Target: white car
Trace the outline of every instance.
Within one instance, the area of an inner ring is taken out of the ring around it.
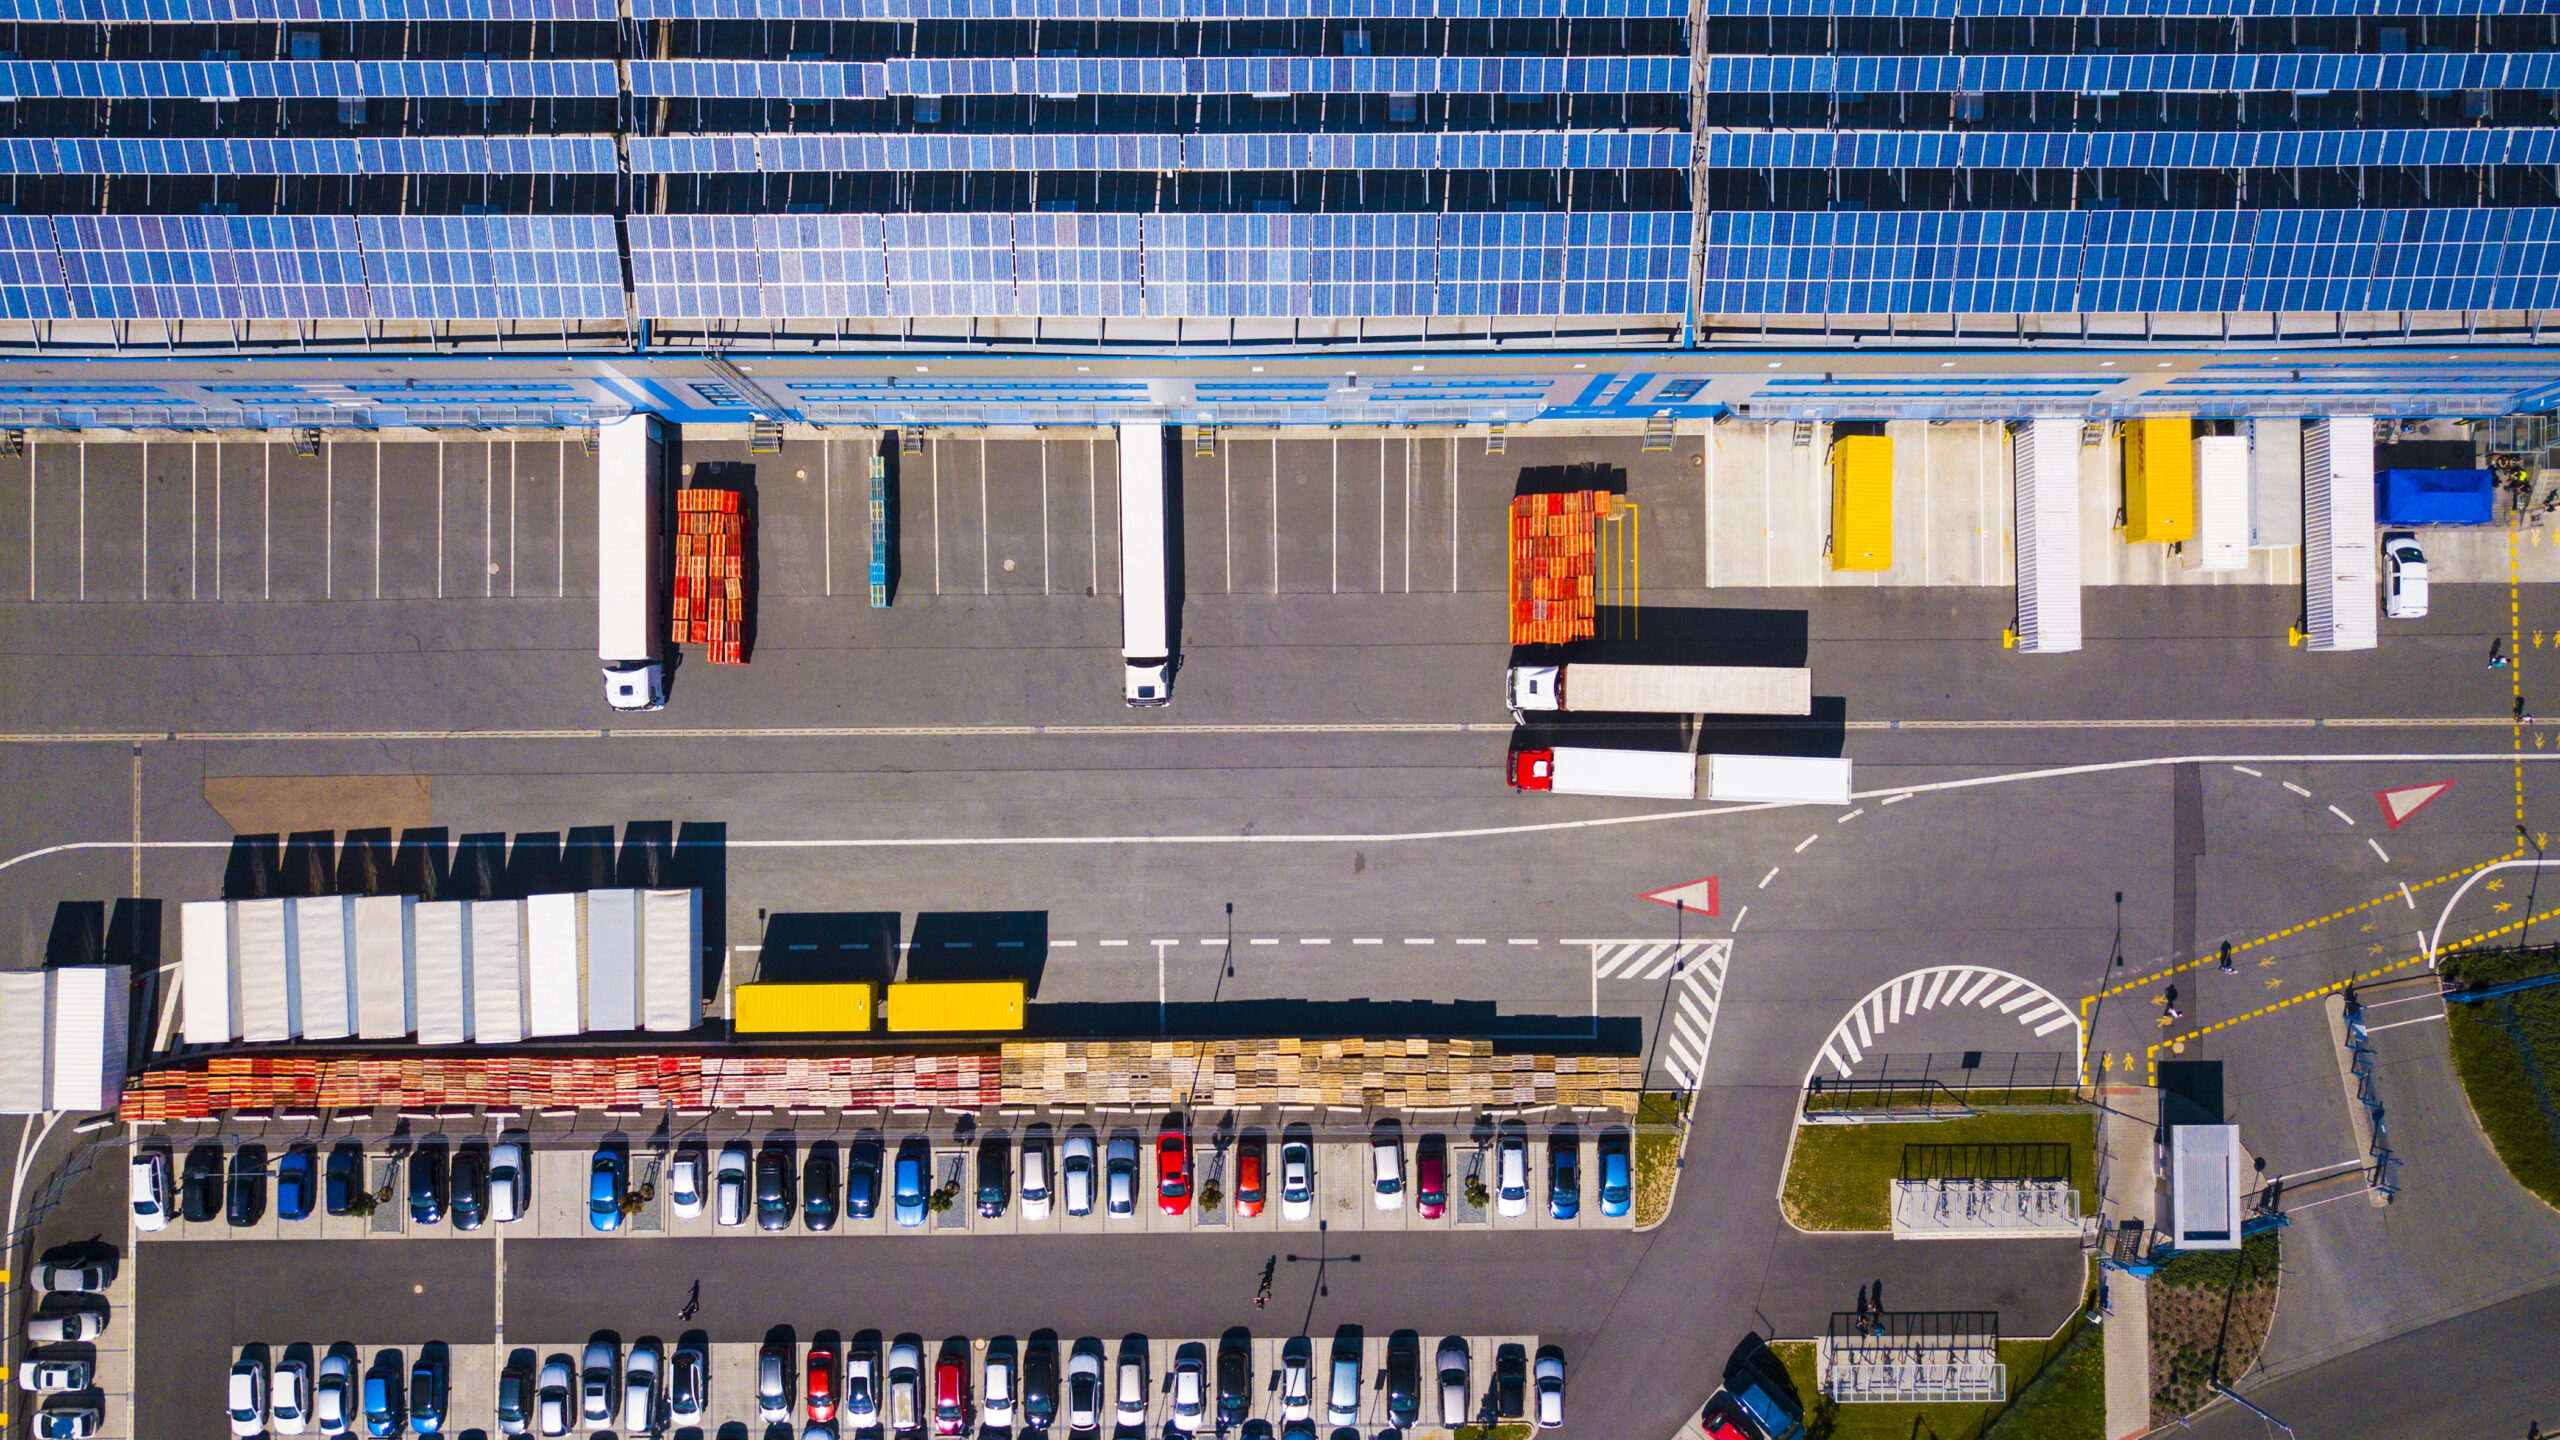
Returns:
[[[1050,1150],[1045,1141],[1035,1139],[1025,1141],[1020,1153],[1020,1178],[1018,1196],[1022,1219],[1037,1221],[1048,1218],[1052,1204]]]
[[[226,1409],[230,1433],[238,1437],[255,1437],[265,1432],[267,1371],[257,1361],[243,1359],[231,1368],[227,1386]]]
[[[1527,1214],[1530,1188],[1527,1166],[1527,1143],[1525,1135],[1510,1133],[1500,1137],[1497,1148],[1496,1178],[1497,1182],[1497,1213],[1504,1217],[1518,1217]]]
[[[1116,1134],[1108,1141],[1105,1151],[1104,1182],[1106,1215],[1112,1218],[1133,1217],[1139,1146],[1134,1136]]]
[[[1080,1345],[1070,1355],[1067,1366],[1067,1392],[1066,1417],[1068,1429],[1075,1432],[1090,1432],[1098,1429],[1101,1423],[1102,1358],[1098,1352]]]
[[[1402,1145],[1395,1139],[1383,1136],[1374,1139],[1372,1144],[1375,1208],[1383,1213],[1403,1208],[1405,1187]]]
[[[979,1401],[981,1429],[1010,1429],[1013,1423],[1016,1383],[1015,1358],[1012,1352],[991,1349],[982,1368]]]
[[[868,1429],[877,1425],[880,1399],[880,1356],[876,1347],[865,1345],[849,1348],[844,1361],[844,1394],[841,1409],[846,1429]]]
[[[575,1378],[566,1356],[556,1354],[547,1359],[539,1373],[536,1404],[537,1430],[544,1437],[559,1437],[567,1434],[572,1425]]]
[[[1115,1411],[1119,1424],[1129,1427],[1141,1427],[1146,1422],[1149,1398],[1144,1355],[1135,1351],[1123,1349],[1115,1368]]]
[[[1306,1337],[1298,1337],[1284,1344],[1279,1387],[1279,1402],[1283,1423],[1309,1421],[1312,1417],[1312,1382],[1311,1345]]]
[[[586,1346],[581,1360],[580,1413],[582,1419],[600,1424],[609,1423],[612,1417],[617,1364],[616,1348],[606,1341],[596,1340]]]
[[[716,1166],[714,1187],[716,1223],[724,1227],[742,1226],[746,1218],[750,1156],[748,1146],[742,1142],[731,1142],[724,1146]]]
[[[72,1311],[58,1314],[36,1316],[29,1319],[25,1327],[26,1341],[31,1346],[92,1341],[104,1332],[108,1318],[105,1312],[87,1311]]]
[[[674,1214],[681,1218],[695,1218],[704,1210],[703,1173],[703,1158],[700,1152],[689,1148],[678,1151],[670,1160],[668,1166],[668,1194]]]
[[[129,1168],[129,1196],[134,1225],[140,1231],[155,1232],[166,1227],[169,1217],[170,1189],[169,1154],[163,1150],[149,1149],[133,1155]]]
[[[1560,1348],[1549,1346],[1541,1349],[1534,1364],[1533,1373],[1535,1394],[1534,1415],[1536,1425],[1542,1429],[1561,1427],[1564,1422],[1565,1365]]]
[[[1439,1399],[1439,1420],[1442,1425],[1453,1429],[1469,1422],[1471,1387],[1470,1379],[1470,1356],[1465,1340],[1450,1336],[1439,1348],[1435,1358]]]
[[[321,1361],[313,1401],[314,1420],[319,1434],[330,1437],[346,1435],[353,1423],[356,1409],[355,1355],[334,1347]]]
[[[1185,1433],[1195,1433],[1202,1428],[1207,1416],[1207,1388],[1205,1347],[1195,1343],[1183,1346],[1174,1363],[1170,1396],[1171,1423],[1174,1428]]]
[[[1094,1139],[1090,1133],[1070,1133],[1063,1143],[1061,1174],[1064,1209],[1069,1216],[1089,1216],[1093,1209],[1097,1165]]]
[[[644,1434],[656,1428],[659,1369],[659,1355],[655,1345],[643,1343],[634,1345],[625,1363],[623,1377],[622,1428],[627,1432]]]
[[[500,1223],[512,1223],[524,1217],[530,1206],[530,1172],[524,1146],[514,1142],[504,1142],[492,1147],[487,1175],[491,1218]]]
[[[2412,530],[2389,530],[2382,535],[2382,549],[2386,572],[2384,614],[2393,619],[2423,618],[2428,612],[2429,586],[2427,561]]]
[[[108,1265],[95,1261],[76,1263],[47,1263],[37,1265],[33,1273],[33,1286],[40,1291],[70,1293],[101,1293],[107,1288],[111,1272]]]
[[[21,1365],[18,1370],[19,1388],[35,1394],[72,1393],[89,1389],[92,1379],[91,1368],[87,1360],[76,1359],[36,1359]],[[264,1374],[258,1371],[258,1394],[261,1404],[257,1420],[263,1421]],[[240,1368],[258,1370],[254,1362],[243,1361],[234,1371],[235,1390]],[[259,1433],[260,1425],[253,1425],[250,1430],[234,1432],[252,1435]]]
[[[1302,1220],[1311,1216],[1314,1191],[1312,1146],[1305,1141],[1289,1140],[1282,1145],[1280,1167],[1281,1212],[1285,1220]]]
[[[912,1434],[920,1431],[924,1423],[923,1381],[921,1376],[922,1356],[920,1346],[904,1339],[893,1342],[887,1353],[886,1409],[885,1428],[894,1434]]]
[[[1337,1345],[1330,1362],[1326,1405],[1328,1422],[1336,1426],[1353,1426],[1358,1422],[1360,1408],[1361,1356],[1357,1348]]]
[[[273,1430],[279,1435],[290,1436],[303,1434],[310,1418],[312,1399],[311,1372],[307,1361],[298,1357],[284,1359],[275,1366],[272,1379],[270,1410]]]

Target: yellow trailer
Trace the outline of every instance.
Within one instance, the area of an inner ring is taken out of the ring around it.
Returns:
[[[1024,1028],[1025,983],[1016,981],[894,983],[888,986],[885,1007],[886,1029],[894,1032],[1018,1031]]]
[[[1836,571],[1882,571],[1891,567],[1893,530],[1892,507],[1893,446],[1889,437],[1861,434],[1836,437],[1831,447],[1831,567]]]
[[[2191,417],[2183,415],[2151,415],[2123,421],[2124,532],[2128,543],[2179,542],[2192,538],[2195,531],[2195,502],[2194,437]]]
[[[739,985],[734,992],[733,1029],[736,1033],[865,1033],[873,1030],[875,1010],[874,987],[866,982],[850,983],[749,983]]]

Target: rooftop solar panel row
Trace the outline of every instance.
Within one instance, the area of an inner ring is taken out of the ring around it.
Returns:
[[[2069,132],[1808,130],[1707,132],[1703,160],[1708,167],[1760,169],[1817,168],[2213,168],[2531,164],[2560,162],[2560,130],[2505,128],[2406,130],[2256,130],[2236,132]]]
[[[2056,92],[2079,94],[2375,91],[2544,88],[2560,85],[2560,55],[2544,53],[2292,54],[2129,54],[1884,56],[1787,56],[1715,55],[1708,57],[1705,83],[1708,93],[1809,94]]]
[[[0,61],[0,100],[84,99],[417,98],[613,98],[620,93],[612,61]]]
[[[786,215],[634,215],[629,222],[637,312],[653,316],[762,318],[874,316],[887,313],[880,217],[860,214]]]
[[[1686,18],[1690,8],[1680,0],[634,0],[636,19],[914,20],[933,19],[1226,20],[1368,18]],[[1701,13],[1710,17],[1875,17],[1882,18],[2545,15],[2549,0],[1700,0]],[[610,0],[0,0],[0,19],[24,21],[221,23],[238,21],[613,20],[618,12]]]
[[[2479,15],[2546,15],[2550,0],[1700,0],[1701,14],[1710,17],[1888,18],[2105,17],[2259,17]]]
[[[877,98],[886,95],[1156,95],[1378,93],[1678,93],[1688,89],[1688,60],[1683,57],[1258,57],[899,59],[882,62],[680,60],[631,62],[632,93],[652,97],[760,98],[814,100]]]
[[[614,20],[617,12],[613,0],[0,0],[0,19],[28,22],[153,22],[176,23],[415,21],[497,21]]]
[[[630,166],[635,173],[701,174],[770,172],[987,171],[1224,171],[1346,169],[1480,169],[1685,168],[1691,137],[1678,132],[1515,131],[1405,134],[866,134],[787,134],[633,137]]]
[[[0,139],[0,173],[22,175],[207,175],[613,174],[618,167],[612,139],[601,136],[567,137],[442,137],[238,138]]]
[[[1685,0],[634,0],[633,11],[638,19],[801,19],[910,21],[948,19],[1044,19],[1160,21],[1290,20],[1305,19],[1686,18]]]

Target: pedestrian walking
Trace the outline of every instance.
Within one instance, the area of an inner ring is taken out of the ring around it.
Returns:
[[[2233,958],[2233,948],[2230,942],[2226,940],[2220,944],[2219,959],[2221,972],[2226,975],[2236,973],[2236,968]]]
[[[2527,709],[2524,698],[2520,692],[2513,697],[2512,711],[2515,723],[2522,724],[2533,724],[2533,717]]]
[[[2493,638],[2487,662],[2487,668],[2491,670],[2506,668],[2508,664],[2508,659],[2503,650],[2503,638]]]
[[[699,1305],[700,1282],[697,1278],[693,1283],[688,1298],[679,1311],[679,1320],[683,1322],[691,1322],[698,1313]]]

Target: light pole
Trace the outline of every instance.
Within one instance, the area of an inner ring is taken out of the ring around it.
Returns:
[[[1640,1085],[1649,1081],[1653,1062],[1658,1053],[1662,1028],[1667,1017],[1667,1008],[1673,985],[1685,970],[1685,957],[1680,954],[1684,941],[1685,900],[1675,899],[1675,931],[1674,964],[1666,977],[1664,990],[1653,1032],[1648,1041],[1646,1061]]]

